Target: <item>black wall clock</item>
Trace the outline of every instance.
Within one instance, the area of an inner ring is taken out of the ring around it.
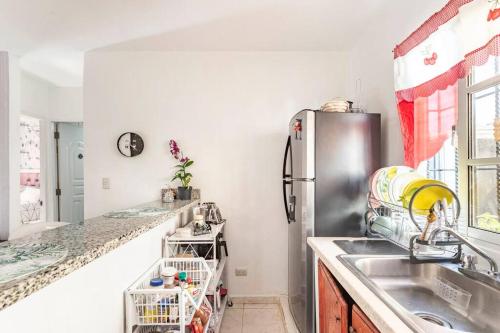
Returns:
[[[119,138],[117,142],[117,147],[120,153],[124,156],[129,157],[133,157],[141,154],[144,148],[144,143],[142,138],[138,134],[131,132],[127,132],[122,134]]]

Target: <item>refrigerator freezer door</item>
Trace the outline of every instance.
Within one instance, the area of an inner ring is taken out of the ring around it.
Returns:
[[[310,181],[293,181],[293,190],[292,194],[295,199],[295,222],[291,222],[289,226],[288,241],[288,272],[289,279],[288,283],[289,299],[289,303],[291,312],[299,331],[303,333],[314,332],[314,310],[313,293],[307,292],[313,289],[313,254],[311,248],[307,246],[306,238],[314,235],[314,182]]]
[[[315,112],[308,110],[303,110],[295,115],[290,122],[289,134],[291,139],[291,160],[292,164],[291,168],[292,172],[292,179],[301,180],[313,180],[315,176]]]

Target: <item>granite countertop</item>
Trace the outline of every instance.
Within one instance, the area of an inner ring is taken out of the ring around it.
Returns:
[[[155,227],[184,210],[198,204],[198,200],[176,201],[172,203],[164,203],[157,201],[141,205],[135,208],[149,207],[166,209],[165,211],[153,216],[121,218],[99,217],[88,219],[81,223],[65,225],[56,229],[48,230],[25,237],[6,242],[0,244],[1,248],[23,248],[33,246],[37,249],[42,248],[45,254],[47,250],[55,252],[59,257],[54,256],[53,263],[48,267],[26,275],[9,282],[0,283],[0,310],[7,307],[65,276]],[[0,252],[0,270],[2,257]],[[13,262],[11,257],[5,260]]]
[[[348,240],[363,238],[353,238],[339,237],[335,238],[329,237],[310,237],[307,241],[308,245],[312,248],[316,255],[328,268],[342,286],[349,294],[353,298],[356,303],[382,333],[409,333],[414,332],[376,295],[341,262],[337,259],[337,255],[346,253],[332,241],[340,238]]]

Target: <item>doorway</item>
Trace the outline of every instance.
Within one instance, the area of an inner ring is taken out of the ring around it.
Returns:
[[[44,215],[42,211],[43,199],[42,185],[41,160],[41,123],[39,119],[22,115],[20,119],[19,137],[20,137],[20,212],[20,220],[22,224],[36,223],[44,220]]]
[[[83,170],[84,156],[83,123],[79,122],[59,122],[54,124],[55,130],[56,178],[56,202],[55,206],[56,210],[55,214],[58,221],[74,223],[84,222],[84,174]]]

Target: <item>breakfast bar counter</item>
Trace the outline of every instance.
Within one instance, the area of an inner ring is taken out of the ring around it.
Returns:
[[[183,220],[180,216],[197,204],[199,200],[185,200],[172,203],[152,202],[136,207],[135,210],[146,210],[146,214],[139,217],[121,215],[110,217],[102,216],[85,220],[81,223],[65,225],[56,229],[48,230],[25,237],[0,244],[0,314],[8,307],[85,266],[106,254],[174,218],[179,217],[174,224],[178,224]],[[158,243],[153,245],[155,253],[161,254],[161,238]]]

